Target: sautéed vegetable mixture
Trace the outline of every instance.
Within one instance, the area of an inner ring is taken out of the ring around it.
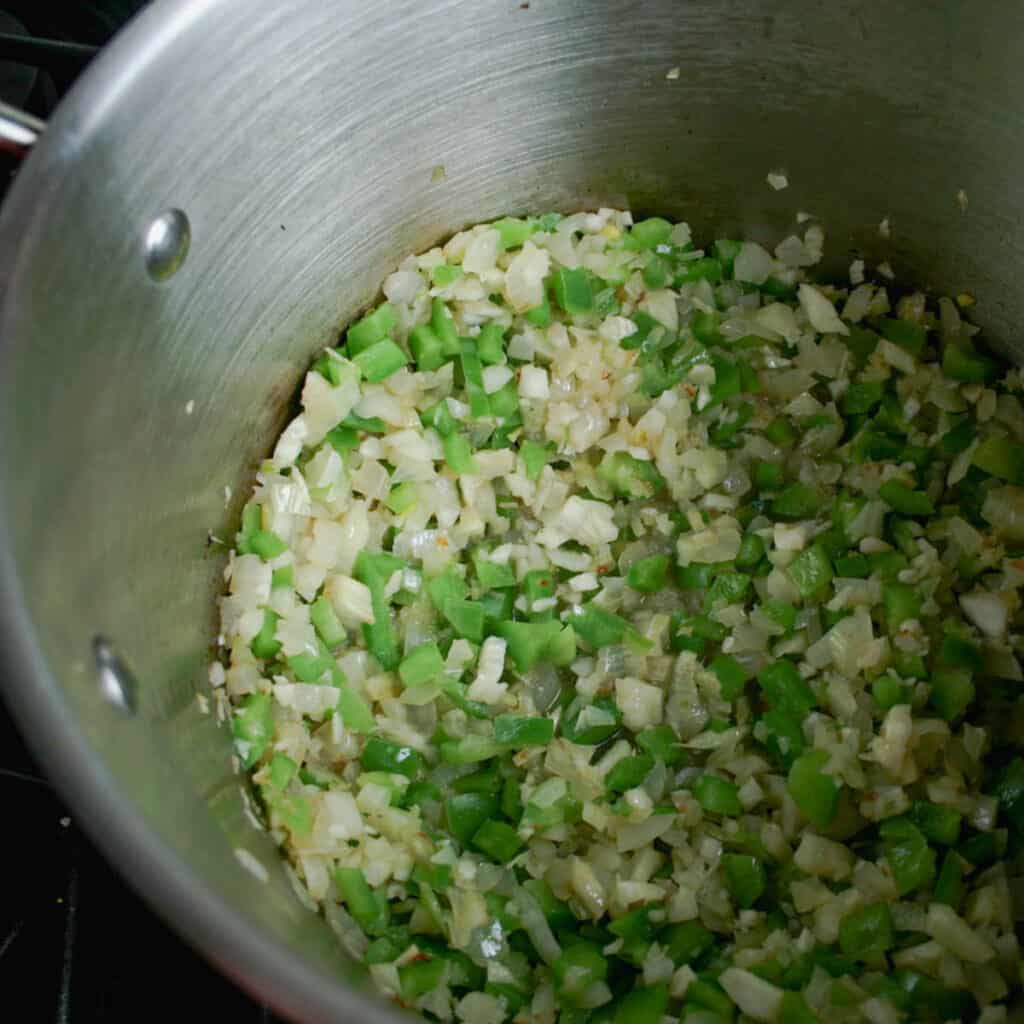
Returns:
[[[854,262],[848,287],[810,283],[824,240],[811,221],[770,252],[755,242],[722,239],[700,249],[686,224],[605,210],[483,223],[402,264],[383,283],[384,300],[317,359],[302,385],[302,408],[261,468],[228,566],[220,661],[210,675],[230,710],[236,750],[302,893],[319,906],[381,993],[430,1019],[480,1024],[520,1021],[606,1024],[946,1020],[1001,1021],[1020,992],[1024,783],[1020,589],[1024,581],[1024,378],[979,347],[958,301],[899,290]]]

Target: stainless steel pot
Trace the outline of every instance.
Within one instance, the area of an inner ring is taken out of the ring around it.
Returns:
[[[0,565],[4,687],[22,727],[90,833],[160,913],[240,984],[296,1018],[312,1021],[397,1019],[361,986],[326,926],[296,901],[270,842],[250,826],[225,731],[200,710],[223,562],[207,533],[228,537],[258,459],[268,451],[305,363],[368,300],[395,259],[471,222],[507,213],[619,203],[689,219],[697,231],[740,231],[768,241],[782,237],[799,209],[813,212],[827,226],[832,272],[841,273],[855,251],[923,285],[975,294],[980,322],[1012,352],[1024,313],[1024,191],[1020,187],[1023,8],[1015,4],[717,1],[625,3],[621,0],[351,0],[159,0],[87,72],[22,170],[0,216]],[[764,178],[777,167],[787,171],[790,188],[774,193]],[[238,849],[263,867],[265,883],[240,865]],[[877,233],[884,216],[892,226],[891,241]]]

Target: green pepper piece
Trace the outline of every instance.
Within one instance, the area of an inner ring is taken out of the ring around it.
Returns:
[[[881,402],[885,389],[885,381],[866,381],[850,385],[843,397],[841,407],[843,414],[847,416],[858,415],[868,413]]]
[[[712,257],[705,257],[700,259],[688,261],[682,264],[676,277],[674,284],[677,288],[683,284],[702,280],[706,280],[713,284],[721,282],[723,275],[723,267],[721,261]]]
[[[567,628],[569,632],[572,650],[569,661],[575,657],[575,646],[571,627],[563,627],[556,621],[534,622],[518,622],[504,621],[497,624],[495,632],[506,640],[508,654],[518,671],[527,672],[542,660],[549,660],[556,664],[568,663],[562,660],[568,652],[568,646],[562,641]]]
[[[621,718],[621,713],[614,701],[607,697],[598,697],[589,706],[583,698],[577,698],[564,715],[561,724],[562,735],[571,742],[581,745],[596,745],[605,741],[618,729]],[[580,725],[579,720],[581,714],[587,707],[592,707],[604,713],[605,721],[596,723]]]
[[[884,318],[879,321],[879,328],[883,337],[914,355],[919,357],[926,343],[926,328],[916,322],[892,318]]]
[[[751,908],[766,890],[767,878],[763,864],[753,856],[741,854],[727,853],[722,856],[721,862],[725,874],[726,884],[737,906],[744,909]]]
[[[843,786],[839,780],[824,771],[829,756],[823,751],[813,750],[800,755],[794,762],[787,777],[787,790],[805,818],[818,828],[825,829],[830,826],[836,815]]]
[[[258,555],[264,561],[270,561],[278,557],[288,550],[287,546],[277,534],[268,530],[259,530],[252,534],[248,540],[250,552]]]
[[[232,715],[232,731],[235,748],[245,768],[251,768],[259,761],[273,737],[273,723],[270,694],[254,693],[247,695]]]
[[[946,854],[935,885],[932,898],[934,902],[948,905],[957,911],[965,893],[963,860],[956,851],[950,850]]]
[[[851,911],[840,921],[839,938],[840,948],[844,954],[862,960],[873,960],[880,954],[886,953],[894,944],[893,927],[888,905],[884,903],[875,903]]]
[[[812,518],[820,512],[822,507],[822,496],[817,490],[797,481],[786,487],[771,503],[770,512],[776,518],[796,520]]]
[[[710,813],[731,816],[739,816],[743,810],[738,794],[738,788],[735,784],[716,776],[706,774],[700,776],[694,781],[693,788],[694,795],[704,810]]]
[[[883,483],[879,489],[879,496],[892,508],[901,515],[912,517],[934,515],[935,508],[927,494],[922,491],[915,490],[893,479]]]
[[[709,612],[717,608],[742,602],[751,585],[751,576],[736,572],[724,572],[717,574],[705,596],[704,609]]]
[[[524,319],[535,326],[541,328],[547,328],[552,322],[552,313],[550,301],[547,292],[546,288],[545,293],[541,303],[524,313]]]
[[[658,934],[657,939],[659,944],[676,965],[692,964],[700,960],[715,944],[715,935],[697,920],[692,920],[670,925]]]
[[[669,767],[674,767],[684,762],[686,758],[685,750],[682,746],[677,735],[670,725],[661,725],[645,729],[636,736],[636,742],[641,749],[656,759],[663,761]]]
[[[473,475],[477,473],[478,469],[476,461],[473,457],[473,448],[467,437],[458,433],[453,433],[443,438],[443,447],[445,459],[452,472],[458,475]]]
[[[545,717],[533,716],[499,715],[494,720],[494,735],[497,742],[517,749],[528,746],[545,745],[550,742],[554,734],[554,721]]]
[[[353,361],[359,369],[364,379],[370,383],[377,383],[384,380],[408,363],[408,358],[402,349],[388,337],[364,349],[353,357]]]
[[[591,648],[595,649],[620,643],[630,626],[627,620],[604,609],[592,602],[583,605],[573,609],[568,620],[578,637]]]
[[[279,616],[269,609],[265,609],[263,621],[261,628],[250,643],[250,648],[254,656],[262,660],[270,661],[281,651],[281,644],[276,638],[276,629]]]
[[[618,793],[640,786],[654,766],[654,758],[646,754],[628,756],[617,762],[608,773],[605,778],[605,786],[607,790]]]
[[[764,434],[767,440],[776,445],[784,446],[793,444],[798,439],[797,431],[789,420],[780,416],[771,421],[765,429]],[[801,506],[807,503],[803,492],[798,490],[794,494],[799,496],[798,499]],[[815,506],[815,511],[821,506],[819,504]],[[799,485],[803,488],[807,485]]]
[[[431,372],[440,368],[446,360],[445,348],[439,336],[429,324],[423,324],[411,329],[409,336],[409,346],[419,371],[424,372]]]
[[[945,346],[943,353],[942,369],[946,376],[965,383],[985,383],[995,380],[1000,374],[1000,367],[997,361],[979,353],[970,343],[950,343]]]
[[[924,835],[906,819],[894,819],[882,823],[879,830],[883,840],[885,855],[901,896],[931,884],[935,877],[935,853],[928,845]]]
[[[990,436],[981,442],[973,453],[972,464],[989,475],[1016,484],[1024,484],[1024,447],[1004,437]]]
[[[830,583],[833,577],[833,569],[828,555],[820,542],[816,542],[799,553],[789,565],[786,570],[789,577],[805,599],[810,598],[819,593]]]
[[[478,548],[473,551],[472,558],[477,577],[481,587],[486,590],[499,589],[504,589],[515,586],[516,582],[515,574],[511,567],[488,560],[486,551]]]
[[[399,666],[398,671],[404,686],[409,687],[421,686],[435,679],[443,673],[445,668],[445,662],[436,643],[427,642],[420,645],[408,654]]]
[[[784,770],[789,771],[798,757],[804,752],[804,740],[799,720],[791,715],[775,709],[766,712],[755,728],[755,737],[762,743],[773,758]]]
[[[597,476],[609,486],[615,494],[623,497],[637,499],[650,498],[664,487],[664,480],[652,462],[636,459],[627,452],[619,451],[606,454],[597,468]]]
[[[483,824],[489,820],[496,819],[500,808],[499,798],[493,794],[471,793],[453,795],[444,802],[445,812],[448,830],[459,843],[468,845]]]
[[[397,667],[401,657],[399,649],[397,632],[392,621],[389,603],[384,596],[384,590],[392,574],[402,567],[403,563],[393,556],[386,554],[374,554],[364,551],[358,555],[354,570],[356,578],[370,589],[374,622],[362,625],[364,638],[370,652],[385,670],[393,670]]]
[[[819,1024],[818,1018],[811,1010],[803,996],[799,992],[785,991],[780,1002],[778,1014],[776,1018],[776,1024]]]
[[[367,741],[360,760],[363,771],[377,771],[401,774],[413,780],[419,772],[423,763],[420,754],[412,748],[392,743],[372,735]]]
[[[661,217],[652,217],[634,223],[628,233],[623,236],[623,247],[632,250],[653,250],[659,245],[667,244],[672,231],[672,224]]]
[[[570,1005],[577,1005],[589,986],[597,982],[604,982],[608,974],[608,960],[599,947],[588,942],[576,942],[565,947],[561,955],[552,965],[552,970],[559,995]]]
[[[403,999],[409,1002],[414,1002],[421,996],[436,989],[442,984],[447,966],[444,959],[437,958],[433,959],[417,960],[399,966],[398,973]]]
[[[507,864],[522,850],[524,844],[517,834],[515,829],[506,823],[498,820],[486,820],[472,836],[472,845],[496,862]]]
[[[643,593],[654,593],[664,588],[667,582],[670,559],[668,555],[652,555],[634,562],[627,574],[627,584],[632,588]]]
[[[668,987],[664,982],[647,987],[636,987],[617,1004],[611,1024],[659,1024],[667,1009],[669,996]]]
[[[346,632],[339,619],[332,605],[325,597],[321,596],[310,606],[310,619],[319,637],[328,648],[335,648],[341,645],[346,640]]]
[[[1024,759],[1015,756],[998,776],[994,792],[998,799],[1000,813],[1017,832],[1024,832]]]
[[[778,600],[765,601],[761,606],[763,613],[783,627],[787,633],[792,631],[795,625],[797,613],[796,608],[790,603]]]
[[[713,659],[709,667],[719,680],[721,696],[725,701],[733,702],[743,691],[745,684],[752,678],[752,674],[733,657],[726,654],[720,654]]]
[[[452,434],[458,429],[459,423],[452,414],[445,399],[438,402],[421,413],[420,420],[425,427],[431,427],[443,438]]]
[[[431,327],[441,343],[442,349],[446,357],[456,357],[460,355],[462,349],[460,337],[450,312],[442,299],[436,297],[432,300],[431,309]]]
[[[350,914],[365,932],[372,933],[382,930],[387,925],[388,919],[387,905],[380,903],[361,870],[357,868],[337,868],[334,872],[334,881],[340,895]]]
[[[397,324],[397,314],[391,303],[383,303],[354,324],[348,329],[346,337],[349,353],[354,356],[384,339]]]
[[[504,337],[507,329],[493,321],[484,325],[476,339],[476,352],[482,364],[489,365],[497,365],[505,362],[506,357]]]
[[[538,225],[531,220],[524,220],[510,217],[506,217],[492,223],[491,227],[498,231],[502,248],[505,250],[519,248],[539,229]]]
[[[912,806],[909,817],[931,843],[949,846],[955,845],[959,838],[962,818],[961,814],[952,808],[923,801],[916,801]]]
[[[969,673],[961,669],[938,667],[932,674],[932,685],[929,702],[944,720],[951,722],[963,715],[975,698],[976,690]]]
[[[583,268],[571,268],[560,267],[553,273],[551,282],[554,295],[558,304],[565,313],[571,316],[581,316],[591,312],[594,304],[594,296],[590,273]]]
[[[795,665],[790,661],[782,659],[760,671],[757,678],[767,700],[776,709],[792,716],[800,722],[817,704],[817,700],[809,685],[801,676]]]
[[[543,444],[529,440],[524,440],[520,445],[519,454],[523,461],[528,478],[535,481],[539,478],[544,467],[555,456],[555,449],[553,444]]]

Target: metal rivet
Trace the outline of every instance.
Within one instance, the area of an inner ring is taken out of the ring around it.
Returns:
[[[173,208],[160,215],[149,225],[144,238],[144,246],[146,269],[149,275],[154,281],[161,282],[168,280],[179,270],[185,259],[189,249],[191,236],[189,221],[185,213],[181,209]]]
[[[93,652],[100,692],[108,701],[126,714],[135,714],[137,706],[137,680],[104,637],[96,636],[93,640]]]

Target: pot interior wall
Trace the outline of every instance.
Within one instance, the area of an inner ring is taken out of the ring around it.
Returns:
[[[969,15],[959,4],[762,2],[623,3],[619,0],[355,4],[315,0],[211,0],[157,4],[105,56],[59,113],[45,142],[23,171],[2,216],[2,512],[18,591],[4,616],[19,666],[7,682],[23,722],[90,814],[93,831],[179,927],[208,948],[224,939],[210,915],[239,919],[258,941],[243,951],[213,950],[224,967],[289,1010],[324,1019],[354,998],[327,977],[345,974],[331,934],[296,902],[271,847],[247,822],[225,732],[200,711],[223,561],[206,536],[230,538],[245,492],[286,415],[304,365],[374,293],[396,259],[472,222],[508,213],[622,204],[689,220],[695,229],[778,241],[806,209],[827,228],[828,272],[840,277],[854,254],[891,262],[899,277],[936,290],[970,291],[990,336],[1012,350],[1023,315],[1019,114],[1004,98],[1020,95],[1022,11],[1010,4]],[[146,275],[141,243],[152,218],[172,206],[186,211],[192,248],[176,277],[157,284]],[[92,653],[95,636],[107,636],[138,679],[138,715],[122,716],[100,695]],[[138,811],[135,832],[103,816],[110,800]],[[249,850],[268,871],[266,884],[240,869],[235,849]],[[764,177],[781,167],[790,187],[774,193]],[[203,898],[182,907],[175,894],[190,888]],[[162,880],[145,863],[160,849]],[[883,216],[893,225],[890,241],[877,234]]]

